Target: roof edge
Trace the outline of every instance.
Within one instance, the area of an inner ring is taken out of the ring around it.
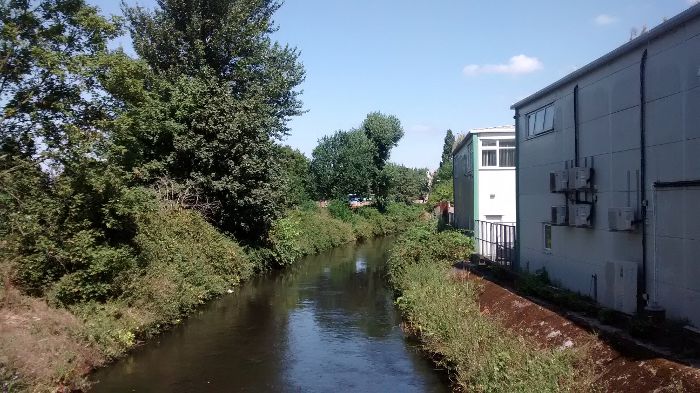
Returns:
[[[511,105],[510,109],[517,109],[539,98],[564,85],[602,66],[611,60],[647,44],[652,40],[683,24],[696,18],[700,17],[700,4],[696,4],[668,20],[662,23],[640,36],[622,45],[593,61],[527,97]]]

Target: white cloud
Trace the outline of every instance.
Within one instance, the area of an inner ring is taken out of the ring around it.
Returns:
[[[607,14],[600,14],[594,18],[594,22],[598,25],[603,26],[610,25],[616,23],[618,20],[618,18]]]
[[[474,76],[482,74],[504,74],[517,75],[535,72],[543,68],[543,64],[539,59],[521,54],[510,58],[507,64],[489,64],[483,65],[471,64],[464,67],[463,73],[468,76]]]
[[[700,0],[686,0],[687,4],[691,6],[695,5],[699,3],[700,3]]]

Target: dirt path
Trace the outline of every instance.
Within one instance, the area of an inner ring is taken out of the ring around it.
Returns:
[[[493,316],[514,332],[535,342],[540,346],[548,348],[589,347],[594,355],[599,386],[608,392],[700,392],[700,369],[669,360],[654,352],[628,342],[621,343],[606,339],[591,332],[590,328],[583,323],[576,323],[552,310],[516,294],[505,288],[465,270],[455,270],[454,274],[457,279],[477,281],[483,289],[480,294],[479,300],[482,313]]]

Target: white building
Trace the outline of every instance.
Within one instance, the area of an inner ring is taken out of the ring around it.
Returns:
[[[515,237],[514,229],[508,233],[499,233],[491,223],[514,224],[516,220],[515,128],[511,126],[473,129],[453,148],[454,210],[455,226],[462,229],[473,230],[477,238],[492,239],[489,244],[477,245],[479,253],[491,259],[505,246],[511,248]]]
[[[606,306],[629,313],[662,307],[672,319],[685,319],[700,327],[700,6],[694,6],[686,11],[514,105],[516,121],[518,154],[518,248],[520,268],[532,271],[545,267],[551,278],[564,287],[590,296]]]

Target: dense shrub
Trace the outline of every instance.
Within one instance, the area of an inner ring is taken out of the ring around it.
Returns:
[[[284,218],[277,221],[270,232],[271,248],[275,263],[279,265],[289,265],[295,262],[303,256],[312,254],[343,244],[354,241],[352,225],[346,222],[333,218],[329,212],[325,211],[316,212],[302,211],[292,211]]]
[[[438,354],[439,363],[454,373],[454,381],[460,390],[479,392],[534,392],[587,391],[591,368],[584,367],[578,368],[583,355],[575,350],[550,350],[538,349],[523,338],[515,335],[499,324],[497,320],[482,315],[477,299],[479,289],[475,282],[450,279],[451,264],[468,256],[472,249],[472,240],[459,233],[447,231],[438,233],[427,226],[408,231],[401,237],[391,251],[389,260],[390,282],[400,295],[396,301],[407,322],[407,327],[419,337],[427,351]]]

